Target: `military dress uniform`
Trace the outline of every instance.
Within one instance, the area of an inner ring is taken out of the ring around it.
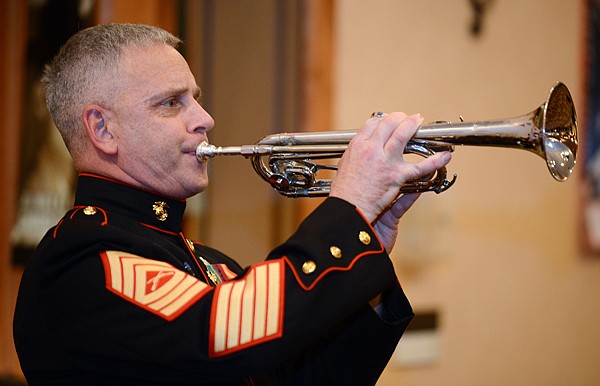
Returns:
[[[263,262],[243,268],[230,258],[210,247],[185,239],[181,225],[186,202],[163,197],[96,175],[80,174],[74,206],[55,227],[49,230],[25,270],[20,287],[14,321],[14,338],[22,369],[31,385],[373,385],[383,370],[413,314],[395,275],[393,265],[373,230],[354,206],[340,199],[328,198],[305,220],[287,242],[273,250]],[[384,302],[374,310],[368,302],[382,293]]]

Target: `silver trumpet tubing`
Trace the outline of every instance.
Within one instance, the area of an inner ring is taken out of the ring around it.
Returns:
[[[437,122],[421,125],[406,147],[405,153],[428,157],[440,151],[454,151],[454,145],[487,146],[522,149],[532,152],[545,159],[549,172],[558,181],[565,181],[574,169],[578,144],[576,111],[569,90],[563,83],[557,82],[552,87],[545,102],[532,112],[513,118],[485,121],[451,123],[447,122]],[[200,163],[217,156],[238,155],[250,158],[255,171],[276,190],[284,196],[293,197],[327,196],[330,190],[331,179],[318,178],[317,174],[323,170],[337,170],[337,165],[319,164],[314,161],[340,158],[357,131],[329,131],[321,132],[281,133],[266,136],[253,145],[218,147],[202,141],[197,147],[196,155]],[[456,179],[456,175],[450,180],[446,179],[448,170],[444,167],[421,179],[409,182],[401,188],[400,193],[417,193],[431,191],[440,193],[452,186]]]

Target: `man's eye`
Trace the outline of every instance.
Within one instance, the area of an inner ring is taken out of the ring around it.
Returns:
[[[171,99],[163,100],[165,101],[161,102],[161,106],[166,107],[176,107],[180,104],[179,103],[176,99],[172,98]]]

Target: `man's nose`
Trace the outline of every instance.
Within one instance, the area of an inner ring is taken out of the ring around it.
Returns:
[[[191,131],[196,132],[203,132],[201,133],[207,132],[214,127],[214,120],[210,114],[201,106],[198,104],[195,108],[195,113],[194,124],[189,127],[191,127]]]

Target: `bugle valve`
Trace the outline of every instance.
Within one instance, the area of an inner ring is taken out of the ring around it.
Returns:
[[[463,122],[437,122],[421,125],[406,147],[405,153],[428,157],[440,151],[453,151],[455,145],[484,146],[514,148],[530,151],[545,159],[549,171],[556,180],[563,181],[569,177],[574,169],[578,144],[576,111],[569,90],[563,83],[557,82],[552,87],[545,102],[532,112],[512,118],[489,121]],[[355,136],[356,131],[328,131],[324,132],[282,133],[265,136],[254,145],[219,147],[203,142],[198,145],[196,151],[197,159],[202,163],[215,156],[240,155],[250,159],[256,172],[281,194],[289,197],[316,196],[325,196],[329,193],[331,179],[318,178],[317,174],[322,170],[337,170],[335,165],[318,164],[315,160],[340,158],[351,139]],[[401,188],[401,193],[443,192],[453,185],[456,175],[450,180],[446,179],[447,171],[445,167],[421,179],[409,182]]]

